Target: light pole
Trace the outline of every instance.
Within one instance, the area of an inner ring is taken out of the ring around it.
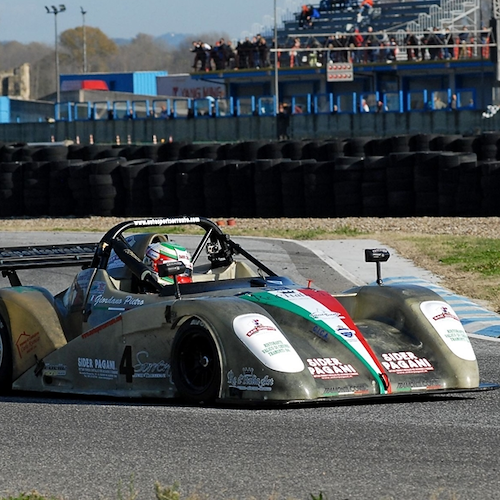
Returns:
[[[279,112],[279,96],[278,75],[278,45],[277,22],[277,2],[278,1],[274,0],[274,83],[276,106],[276,112]]]
[[[83,32],[83,73],[87,73],[87,56],[86,37],[85,16],[87,12],[81,7],[81,11],[83,22],[82,26]]]
[[[57,14],[66,10],[66,6],[60,3],[59,8],[53,5],[49,8],[50,7],[44,6],[48,14],[54,14],[55,32],[55,55],[56,89],[56,103],[59,103],[60,99],[60,94],[59,71],[59,64],[58,41],[57,18]]]

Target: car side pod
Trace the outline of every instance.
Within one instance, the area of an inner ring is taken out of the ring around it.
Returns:
[[[390,255],[389,251],[382,248],[376,249],[365,249],[365,262],[375,262],[377,271],[377,279],[376,281],[378,285],[382,285],[383,281],[381,277],[381,267],[380,263],[385,262],[389,259]]]

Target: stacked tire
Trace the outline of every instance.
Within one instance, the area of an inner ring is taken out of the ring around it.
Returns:
[[[0,216],[6,217],[13,216],[19,216],[24,215],[23,190],[23,162],[5,162],[0,164]]]

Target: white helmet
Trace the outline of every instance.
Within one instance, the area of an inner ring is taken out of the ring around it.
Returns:
[[[173,284],[174,282],[173,278],[169,276],[161,277],[158,276],[158,266],[166,262],[181,261],[186,267],[186,271],[182,274],[178,275],[177,279],[179,283],[192,283],[192,273],[193,267],[190,254],[184,247],[172,242],[161,242],[159,243],[154,243],[148,246],[143,260],[144,264],[150,268],[156,274],[158,282],[162,284]]]

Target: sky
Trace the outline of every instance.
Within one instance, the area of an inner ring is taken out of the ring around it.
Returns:
[[[278,23],[283,17],[299,10],[302,1],[292,0],[102,0],[63,0],[66,10],[58,14],[47,14],[45,7],[53,5],[59,8],[60,3],[49,3],[38,0],[0,0],[0,42],[13,41],[24,43],[36,42],[54,44],[55,36],[55,16],[58,33],[81,26],[85,17],[85,25],[101,29],[109,38],[121,38],[130,39],[141,33],[158,36],[170,33],[179,34],[196,34],[218,32],[227,32],[231,39],[239,39],[259,33],[265,27],[272,27],[274,22],[274,1],[276,1]],[[81,12],[82,8],[86,13],[84,17]]]

